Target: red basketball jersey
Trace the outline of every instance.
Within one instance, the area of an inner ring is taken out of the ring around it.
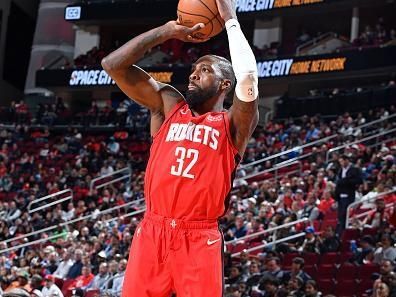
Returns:
[[[145,179],[145,192],[147,211],[166,217],[192,221],[217,219],[223,215],[228,207],[228,195],[231,189],[235,171],[240,159],[238,151],[234,146],[230,137],[229,120],[226,112],[211,112],[198,116],[194,116],[186,103],[182,101],[172,110],[153,139]]]

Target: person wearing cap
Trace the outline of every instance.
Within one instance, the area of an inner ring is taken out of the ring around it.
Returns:
[[[62,292],[58,286],[54,283],[55,279],[56,278],[52,275],[47,275],[45,277],[44,276],[45,284],[41,292],[43,297],[51,297],[53,296],[64,297],[63,293]]]
[[[346,221],[347,211],[348,206],[355,201],[355,192],[358,185],[362,184],[362,174],[361,170],[353,165],[350,161],[350,157],[344,154],[338,160],[341,167],[338,173],[337,178],[335,193],[335,199],[338,204],[338,221],[336,233],[340,236],[345,228]]]
[[[319,251],[317,247],[317,239],[315,235],[315,231],[314,227],[310,226],[308,226],[305,230],[305,236],[304,240],[302,244],[298,249],[298,251],[308,253],[319,253]]]

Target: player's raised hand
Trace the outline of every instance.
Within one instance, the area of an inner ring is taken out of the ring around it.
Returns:
[[[168,28],[169,29],[171,33],[173,38],[178,39],[185,42],[189,42],[198,43],[205,42],[209,40],[209,38],[199,38],[197,32],[202,29],[205,25],[202,23],[195,24],[193,27],[189,27],[182,25],[177,21],[170,21],[166,24],[166,28]]]
[[[237,19],[236,10],[236,5],[235,0],[216,0],[217,7],[220,15],[221,17],[224,21],[225,22],[230,19]]]

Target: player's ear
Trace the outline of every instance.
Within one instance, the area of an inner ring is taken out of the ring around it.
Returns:
[[[221,90],[225,90],[230,88],[231,86],[231,80],[227,79],[223,79],[221,83]]]

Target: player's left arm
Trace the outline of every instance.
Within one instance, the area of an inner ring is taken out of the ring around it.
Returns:
[[[257,66],[254,54],[240,27],[236,14],[234,0],[216,0],[219,12],[225,23],[228,37],[231,59],[234,72],[237,80],[233,103],[229,111],[230,124],[231,134],[235,145],[241,155],[243,155],[250,137],[257,125],[259,116],[258,109],[258,81]]]

